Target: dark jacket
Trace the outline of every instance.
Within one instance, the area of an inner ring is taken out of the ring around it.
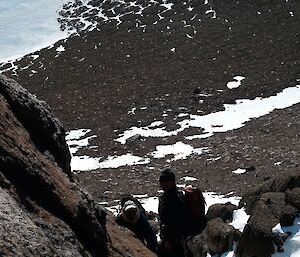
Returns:
[[[151,250],[155,252],[157,247],[157,239],[155,234],[154,233],[152,228],[145,215],[141,210],[140,215],[140,216],[137,222],[136,223],[132,223],[127,221],[123,218],[122,214],[119,214],[116,219],[116,223],[119,225],[126,227],[134,233],[135,233],[138,238]]]
[[[187,235],[189,224],[184,196],[183,192],[179,190],[175,187],[163,193],[159,200],[159,212],[160,222],[161,240],[163,241],[179,242]]]

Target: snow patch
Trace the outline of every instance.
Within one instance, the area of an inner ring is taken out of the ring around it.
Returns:
[[[247,223],[250,216],[246,213],[244,208],[240,208],[242,209],[235,210],[233,213],[233,221],[229,224],[231,225],[236,229],[237,229],[241,232],[243,232],[244,228]]]
[[[179,132],[175,131],[170,131],[170,132],[165,130],[165,127],[151,129],[152,126],[150,125],[147,127],[135,127],[137,126],[132,127],[128,130],[124,132],[122,136],[115,140],[123,144],[125,144],[127,139],[137,134],[139,134],[143,137],[165,137],[175,135]]]
[[[61,45],[60,46],[56,48],[57,53],[58,52],[62,52],[65,51],[65,47]]]
[[[276,166],[278,166],[282,164],[283,162],[284,161],[280,161],[273,164]]]
[[[87,137],[85,136],[92,130],[88,129],[78,129],[76,130],[72,130],[68,132],[67,133],[66,137],[66,141],[69,147],[71,154],[74,154],[80,150],[81,148],[89,146],[89,140],[98,136],[94,135]]]
[[[99,160],[102,158],[96,158],[84,155],[82,156],[72,156],[71,163],[71,170],[74,171],[82,171],[93,170],[97,169],[99,165]]]
[[[284,233],[289,232],[293,233],[286,239],[286,241],[284,244],[284,252],[277,252],[272,255],[272,257],[299,257],[300,255],[300,219],[299,217],[294,220],[294,222],[293,226],[287,227],[281,227],[279,223],[273,228],[273,232]]]
[[[147,212],[151,212],[158,213],[158,197],[149,197],[147,198],[143,198],[139,199],[141,202],[143,206]]]
[[[207,151],[207,148],[195,148],[190,145],[186,144],[182,142],[178,142],[172,145],[160,145],[156,146],[156,151],[152,152],[153,157],[156,158],[163,158],[168,155],[174,155],[173,161],[174,160],[185,159],[192,154],[198,154],[200,155]]]
[[[241,76],[236,76],[233,78],[234,80],[227,83],[227,87],[230,89],[238,88],[241,84],[241,81],[245,79],[245,77]]]
[[[211,18],[215,19],[216,17],[217,19],[217,15],[215,10],[211,8],[204,13],[206,14],[212,14]]]
[[[189,119],[185,119],[177,123],[179,127],[178,129],[171,131],[164,127],[151,129],[151,126],[139,127],[132,127],[124,132],[116,141],[125,144],[127,139],[136,134],[139,134],[143,137],[168,137],[176,135],[186,129],[194,127],[195,128],[201,128],[202,130],[201,134],[186,137],[186,139],[192,140],[193,139],[203,139],[214,135],[214,133],[225,132],[243,127],[245,123],[254,118],[258,118],[268,114],[277,109],[284,109],[300,102],[300,85],[287,88],[276,95],[265,98],[258,97],[253,100],[243,99],[236,100],[236,104],[225,104],[224,106],[225,110],[204,115],[190,115]]]
[[[224,203],[222,204],[229,202],[235,205],[239,205],[238,204],[241,198],[237,196],[233,195],[233,193],[231,193],[224,195],[220,195],[213,192],[203,192],[204,198],[205,196],[206,204],[206,212],[210,206],[217,203]]]
[[[239,168],[231,172],[237,174],[242,174],[246,172],[246,169],[243,169]]]
[[[180,113],[180,115],[179,113],[177,117],[179,118],[189,116],[189,114],[187,113]]]
[[[192,177],[186,176],[184,177],[183,177],[180,179],[186,181],[184,182],[192,181],[196,181],[199,179]]]
[[[124,155],[118,156],[111,156],[107,157],[104,161],[100,162],[99,163],[97,168],[105,169],[106,168],[118,168],[124,166],[130,166],[135,165],[146,164],[150,162],[151,161],[147,158],[143,158],[138,156],[135,156],[129,153]]]

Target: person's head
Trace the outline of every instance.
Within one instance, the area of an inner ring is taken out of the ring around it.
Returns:
[[[169,168],[165,168],[167,169],[162,170],[159,180],[161,189],[165,192],[175,187],[175,175],[173,171]]]
[[[139,218],[140,214],[139,208],[137,207],[133,201],[129,200],[125,202],[122,209],[122,214],[125,220],[132,223],[136,223]]]

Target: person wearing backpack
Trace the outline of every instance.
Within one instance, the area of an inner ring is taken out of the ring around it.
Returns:
[[[150,224],[147,219],[145,210],[142,206],[138,201],[138,200],[132,197],[128,197],[121,199],[121,209],[119,213],[116,218],[116,223],[121,226],[125,227],[132,231],[151,251],[156,252],[157,250],[157,245],[158,245],[156,236]]]
[[[186,205],[188,214],[188,216],[191,226],[189,229],[188,233],[190,236],[194,236],[199,234],[205,229],[207,222],[207,218],[205,214],[205,206],[206,204],[205,199],[200,189],[189,185],[184,188],[184,192]]]
[[[189,223],[185,200],[183,192],[177,189],[175,181],[175,174],[171,169],[167,168],[162,171],[159,180],[161,189],[163,190],[163,194],[159,199],[159,204],[160,232],[161,242],[158,249],[158,255],[161,257],[183,257],[184,255],[183,243],[185,238],[188,236],[191,225]]]

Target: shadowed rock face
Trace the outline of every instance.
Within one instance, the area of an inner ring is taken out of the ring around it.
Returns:
[[[187,256],[196,257],[205,257],[208,253],[212,255],[216,254],[220,256],[224,253],[232,250],[234,241],[238,241],[242,233],[236,229],[232,226],[224,222],[221,217],[217,217],[208,221],[207,225],[205,229],[202,233],[191,238],[188,238],[186,242],[186,250]]]
[[[240,237],[241,233],[232,226],[227,224],[220,218],[216,218],[209,221],[206,228],[207,240],[208,247],[212,253],[220,255],[225,252],[231,250],[233,245],[233,241],[237,241]]]
[[[71,170],[70,165],[71,156],[65,140],[65,131],[58,119],[55,118],[49,106],[44,102],[37,99],[26,90],[18,85],[15,81],[6,79],[0,75],[0,93],[6,100],[18,120],[29,134],[31,139],[40,152],[47,154],[49,157],[53,157],[54,161],[62,168],[62,170],[70,174]]]
[[[74,257],[85,256],[101,257],[110,256],[128,256],[128,248],[133,253],[129,256],[139,256],[139,253],[144,251],[144,256],[154,256],[141,243],[137,243],[132,235],[128,235],[111,221],[108,225],[108,230],[111,234],[109,244],[105,221],[105,213],[98,208],[85,192],[74,180],[70,170],[70,154],[64,138],[64,131],[58,120],[55,119],[49,107],[35,98],[15,82],[0,75],[0,215],[0,256],[70,256]],[[118,243],[118,238],[127,237],[127,245]]]
[[[299,206],[300,196],[299,192],[300,186],[300,172],[287,173],[287,174],[266,182],[249,191],[245,194],[240,202],[240,206],[244,206],[246,210],[251,216],[244,230],[237,249],[237,256],[246,257],[256,256],[259,257],[264,257],[269,256],[276,251],[280,251],[284,250],[283,245],[286,235],[273,233],[271,229],[279,223],[283,226],[292,226],[295,217],[299,215],[300,211]],[[274,248],[274,243],[277,247],[277,249]]]
[[[283,193],[287,196],[291,196],[288,198],[290,204],[295,206],[295,207],[299,208],[298,201],[299,203],[299,197],[294,193],[299,192],[300,182],[300,171],[297,172],[287,172],[286,175],[276,177],[276,178],[265,182],[253,188],[246,193],[244,195],[240,202],[240,206],[244,206],[247,212],[251,214],[253,212],[255,205],[260,198],[266,193],[271,193],[269,192],[278,193]],[[276,196],[279,197],[279,195]],[[270,202],[272,201],[267,201]]]
[[[273,232],[273,229],[279,222],[281,226],[292,226],[296,217],[300,214],[300,172],[288,172],[283,176],[279,176],[274,179],[267,181],[248,191],[242,198],[239,204],[239,208],[244,207],[250,217],[242,233],[232,227],[225,222],[232,220],[233,212],[237,207],[229,203],[212,205],[207,212],[207,219],[209,220],[205,229],[201,234],[187,240],[186,245],[187,252],[193,257],[203,257],[210,253],[222,254],[231,248],[233,241],[238,241],[237,247],[235,253],[236,257],[270,257],[275,251],[284,252],[284,242],[291,234],[291,232],[281,233],[277,232]]]
[[[12,244],[22,246],[24,238],[31,238],[36,239],[32,244],[32,256],[43,255],[41,251],[45,251],[47,256],[53,247],[53,252],[62,255],[62,249],[58,249],[49,242],[42,248],[44,244],[40,244],[39,234],[34,232],[36,230],[42,233],[44,229],[39,230],[34,221],[26,223],[26,219],[31,219],[29,211],[39,216],[44,214],[52,219],[59,219],[76,240],[77,244],[73,249],[80,256],[81,244],[92,256],[107,256],[106,237],[103,227],[96,217],[96,209],[88,198],[62,171],[53,159],[43,154],[40,149],[52,149],[48,152],[53,152],[56,157],[66,173],[70,176],[68,163],[71,158],[63,138],[64,134],[59,122],[54,119],[49,107],[33,99],[31,95],[15,83],[6,79],[5,77],[1,77],[0,114],[0,178],[2,189],[2,199],[9,193],[8,202],[2,201],[2,205],[11,207],[4,213],[4,217],[11,216],[24,222],[19,225],[15,222],[16,227],[11,226],[11,230],[16,232],[11,237]],[[9,229],[4,229],[4,233],[0,233],[3,239],[10,235]],[[12,255],[24,255],[21,247],[19,251]],[[34,144],[37,139],[41,144]],[[34,235],[29,236],[26,231]],[[11,251],[18,251],[12,247]],[[25,208],[24,213],[20,210]],[[49,226],[48,221],[43,219]],[[20,95],[20,102],[17,100]],[[22,117],[20,122],[18,117]],[[52,131],[47,131],[52,127]],[[37,245],[42,245],[40,249]],[[28,252],[27,256],[31,256]]]
[[[212,220],[212,219],[220,217],[224,222],[228,221],[232,221],[233,217],[233,214],[234,210],[237,210],[237,206],[232,204],[229,202],[228,202],[224,204],[215,204],[209,207],[208,212],[207,210],[206,216],[208,220]]]

